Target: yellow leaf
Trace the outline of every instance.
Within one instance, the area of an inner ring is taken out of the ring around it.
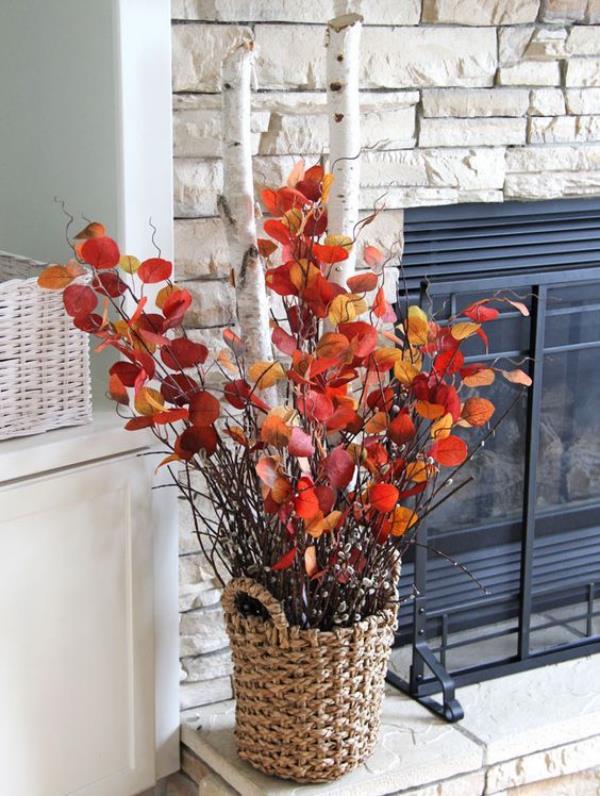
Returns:
[[[329,307],[328,317],[331,323],[335,325],[351,322],[358,316],[368,311],[368,306],[364,298],[355,294],[340,294],[333,299]]]
[[[150,387],[144,387],[139,390],[134,402],[135,410],[141,415],[151,416],[156,413],[164,410],[164,399],[160,392]]]
[[[53,290],[61,290],[68,286],[73,281],[73,277],[65,266],[61,265],[50,265],[41,272],[38,277],[38,285],[42,288]]]
[[[292,208],[283,215],[282,219],[282,223],[287,226],[291,233],[294,235],[298,234],[303,222],[303,215],[301,210],[297,208]]]
[[[125,272],[130,274],[134,274],[140,267],[141,263],[139,259],[133,256],[127,255],[122,255],[119,260],[119,267]]]
[[[286,374],[280,362],[259,361],[251,365],[248,369],[248,374],[251,381],[255,382],[258,388],[262,390],[272,386],[285,377]]]
[[[399,360],[394,365],[394,374],[400,383],[409,386],[420,372],[420,368],[410,362]]]
[[[339,246],[347,250],[347,251],[351,251],[353,244],[352,238],[342,234],[329,234],[325,239],[324,244],[330,246]]]
[[[429,328],[427,316],[419,306],[415,305],[411,305],[408,309],[406,324],[406,333],[408,340],[411,345],[423,345],[427,343],[429,335]]]
[[[382,346],[375,349],[373,353],[373,357],[377,365],[380,370],[388,370],[394,366],[402,357],[402,353],[398,348],[387,346]]]
[[[267,444],[279,448],[286,447],[291,435],[291,430],[275,410],[271,410],[265,419],[261,428],[260,435],[261,440]]]
[[[451,413],[446,413],[434,422],[431,426],[430,431],[431,435],[434,440],[446,438],[450,435],[453,424],[453,417]]]
[[[343,513],[336,510],[324,517],[321,512],[309,522],[305,524],[306,531],[314,538],[318,538],[325,532],[329,532],[334,529]]]
[[[390,532],[392,536],[401,536],[418,521],[419,517],[415,512],[408,508],[401,506],[397,506],[394,510],[391,520],[391,530]]]
[[[451,335],[456,340],[463,340],[475,334],[481,327],[481,325],[473,322],[459,322],[451,327]]]
[[[320,271],[316,266],[305,259],[296,262],[290,267],[289,276],[291,283],[299,290],[303,290],[312,284],[319,275]]]

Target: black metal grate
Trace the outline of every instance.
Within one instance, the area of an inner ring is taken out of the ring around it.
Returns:
[[[511,290],[528,297],[531,318],[503,310],[489,353],[471,352],[471,362],[504,356],[515,359],[531,357],[530,371],[535,381],[518,418],[523,438],[519,476],[512,485],[520,494],[507,496],[507,512],[487,517],[486,495],[482,500],[482,515],[463,523],[455,517],[448,527],[433,520],[422,529],[419,542],[403,566],[400,595],[415,594],[400,610],[396,646],[410,645],[406,671],[391,670],[388,679],[452,722],[463,716],[454,694],[454,687],[600,650],[600,476],[595,474],[591,493],[573,498],[572,472],[560,473],[548,505],[543,505],[545,440],[540,436],[552,418],[552,396],[544,387],[545,373],[551,385],[564,373],[571,374],[560,388],[561,450],[555,457],[568,468],[570,451],[578,443],[573,394],[569,381],[600,368],[600,199],[410,209],[405,212],[405,245],[398,303],[419,300],[441,320],[480,296]],[[433,545],[473,570],[491,593],[484,597],[474,583],[432,551]],[[600,390],[594,389],[580,399],[597,403]],[[452,657],[468,648],[473,651],[469,660]],[[538,649],[535,644],[544,632],[551,641]],[[441,704],[430,695],[443,691]],[[508,643],[494,647],[504,637]]]

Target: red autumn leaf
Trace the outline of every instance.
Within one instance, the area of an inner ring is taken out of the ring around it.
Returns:
[[[220,405],[218,400],[211,394],[205,391],[197,392],[191,399],[189,405],[190,421],[195,426],[210,426],[216,421],[220,413]]]
[[[149,416],[140,416],[138,417],[133,417],[126,423],[124,427],[126,430],[133,431],[139,430],[153,426],[153,418]]]
[[[154,378],[156,367],[153,357],[146,351],[136,350],[119,349],[130,360],[139,364],[147,375],[148,380]]]
[[[489,340],[487,335],[482,328],[478,328],[476,332],[476,333],[480,338],[483,342],[485,347],[486,353],[489,349]]]
[[[95,313],[87,314],[83,314],[76,316],[73,320],[74,325],[82,331],[92,334],[99,332],[103,325],[103,318],[99,315]]]
[[[116,298],[123,294],[127,288],[126,284],[121,279],[117,273],[113,271],[109,271],[96,275],[92,283],[92,287],[97,293],[111,297]],[[93,242],[94,238],[88,242]]]
[[[486,306],[484,302],[476,302],[461,312],[461,315],[468,317],[477,323],[482,323],[496,319],[499,315],[499,311],[497,309]]]
[[[331,485],[339,489],[345,488],[351,481],[354,473],[355,465],[351,456],[343,446],[339,445],[331,451],[324,461],[324,471],[330,481]]]
[[[320,510],[324,515],[328,515],[332,510],[335,503],[336,493],[334,489],[327,485],[319,485],[314,488],[318,498]]]
[[[280,326],[276,326],[272,332],[271,338],[274,346],[280,351],[291,356],[297,348],[296,339],[288,333]]]
[[[218,442],[218,437],[214,427],[197,427],[193,426],[184,430],[175,443],[175,451],[182,459],[189,460],[197,453],[203,450],[210,456],[215,452]]]
[[[385,297],[384,289],[380,287],[377,292],[374,299],[373,303],[372,308],[373,313],[376,317],[381,318],[385,316],[388,310],[388,303]]]
[[[441,379],[446,375],[452,375],[462,368],[464,363],[464,356],[459,348],[454,349],[448,349],[443,351],[436,356],[432,366]]]
[[[162,258],[151,258],[142,262],[136,273],[139,279],[146,284],[158,283],[169,279],[172,273],[172,263]]]
[[[208,348],[202,344],[194,342],[187,338],[181,337],[174,340],[170,341],[168,346],[163,347],[161,351],[161,357],[164,364],[172,370],[186,369],[205,362],[208,355]]]
[[[186,408],[178,408],[156,413],[152,417],[153,422],[157,424],[169,424],[188,419],[189,413]]]
[[[362,423],[362,421],[355,410],[349,405],[342,404],[335,411],[326,421],[326,426],[329,431],[338,431],[347,428],[349,424]]]
[[[231,405],[238,409],[243,409],[247,406],[251,393],[251,387],[244,379],[238,379],[226,383],[224,387],[224,397]]]
[[[271,571],[279,571],[287,569],[293,564],[296,558],[298,548],[294,546],[277,560],[271,567]]]
[[[224,341],[231,350],[237,355],[243,354],[244,350],[244,346],[243,342],[239,336],[230,328],[226,328],[222,334]]]
[[[409,415],[401,413],[396,416],[389,425],[388,432],[389,436],[395,444],[402,445],[414,437],[416,433],[416,429],[414,423]]]
[[[256,472],[259,478],[267,487],[272,488],[279,476],[279,458],[272,456],[263,456],[258,461],[255,467]]]
[[[379,276],[371,271],[364,271],[366,272],[361,272],[347,279],[347,285],[351,292],[356,293],[363,293],[374,289],[377,287]]]
[[[263,226],[264,232],[272,238],[285,245],[289,245],[291,240],[289,230],[280,220],[270,219],[265,221]]]
[[[180,406],[190,403],[192,397],[200,391],[198,383],[190,377],[184,374],[172,374],[165,377],[161,384],[160,391],[166,401]]]
[[[81,248],[81,256],[83,260],[97,270],[117,267],[120,259],[120,251],[115,241],[111,238],[106,236],[87,239]]]
[[[361,358],[366,357],[374,351],[377,345],[377,331],[372,325],[363,321],[357,321],[353,322],[340,324],[338,328],[340,333],[344,335],[349,339],[354,356]]]
[[[449,467],[454,467],[460,465],[466,460],[468,453],[467,445],[461,438],[455,435],[451,435],[445,438],[437,440],[431,447],[428,454],[441,465]]]
[[[118,361],[111,366],[109,370],[110,375],[116,374],[124,385],[127,387],[133,387],[137,377],[142,369],[139,366],[133,363],[122,361]]]
[[[168,297],[164,303],[162,309],[165,317],[164,330],[174,328],[181,325],[185,314],[192,302],[192,296],[187,290],[177,289]]]
[[[314,453],[314,447],[310,435],[305,432],[301,429],[297,427],[292,427],[291,436],[288,443],[288,452],[292,455],[298,457],[311,457]]]
[[[349,255],[349,251],[344,246],[328,245],[322,245],[314,242],[312,250],[313,254],[321,263],[328,264],[333,264],[347,259]]]
[[[312,479],[308,477],[300,477],[297,483],[297,492],[294,498],[294,508],[298,516],[305,520],[309,520],[315,517],[320,511],[319,503]]]
[[[263,238],[258,238],[257,242],[260,255],[265,258],[269,257],[271,254],[277,250],[277,246],[271,241],[267,239]]]
[[[310,420],[315,420],[319,422],[325,422],[330,417],[334,410],[332,400],[327,396],[310,389],[306,394],[299,397],[297,401],[297,408],[300,413]]]
[[[108,391],[111,399],[122,405],[129,405],[129,396],[126,388],[118,376],[119,375],[112,373],[109,377]]]
[[[369,487],[368,494],[369,502],[373,508],[382,513],[386,513],[392,510],[397,504],[399,496],[399,491],[393,484],[378,483]]]

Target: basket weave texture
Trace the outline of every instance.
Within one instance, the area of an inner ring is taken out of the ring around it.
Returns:
[[[0,251],[0,440],[42,432],[61,427],[79,425],[91,420],[92,413],[88,339],[86,334],[75,328],[65,312],[61,293],[41,290],[37,284],[37,276],[44,265]]]
[[[225,588],[222,599],[233,658],[236,705],[236,743],[240,757],[265,773],[302,783],[324,782],[337,779],[361,763],[370,755],[377,740],[387,664],[396,623],[397,603],[392,600],[386,609],[350,627],[326,632],[315,629],[304,630],[289,626],[281,605],[264,587],[251,579],[239,578],[231,581]],[[271,616],[266,620],[258,616],[243,616],[239,609],[240,600],[245,594],[259,601]]]

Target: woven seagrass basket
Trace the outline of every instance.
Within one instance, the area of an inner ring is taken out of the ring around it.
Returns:
[[[37,283],[37,277],[44,264],[0,251],[0,440],[43,432],[52,429],[83,424],[90,421],[92,415],[88,336],[74,327],[64,308],[61,292],[41,290]]]
[[[386,609],[350,627],[328,632],[289,627],[281,605],[264,587],[250,578],[233,579],[225,588],[222,599],[233,658],[236,705],[236,743],[240,757],[265,773],[302,783],[324,782],[337,779],[364,761],[372,752],[378,734],[388,658],[396,624],[397,602],[391,601]],[[256,615],[244,616],[240,609],[247,597],[257,600],[269,614],[268,620]]]

